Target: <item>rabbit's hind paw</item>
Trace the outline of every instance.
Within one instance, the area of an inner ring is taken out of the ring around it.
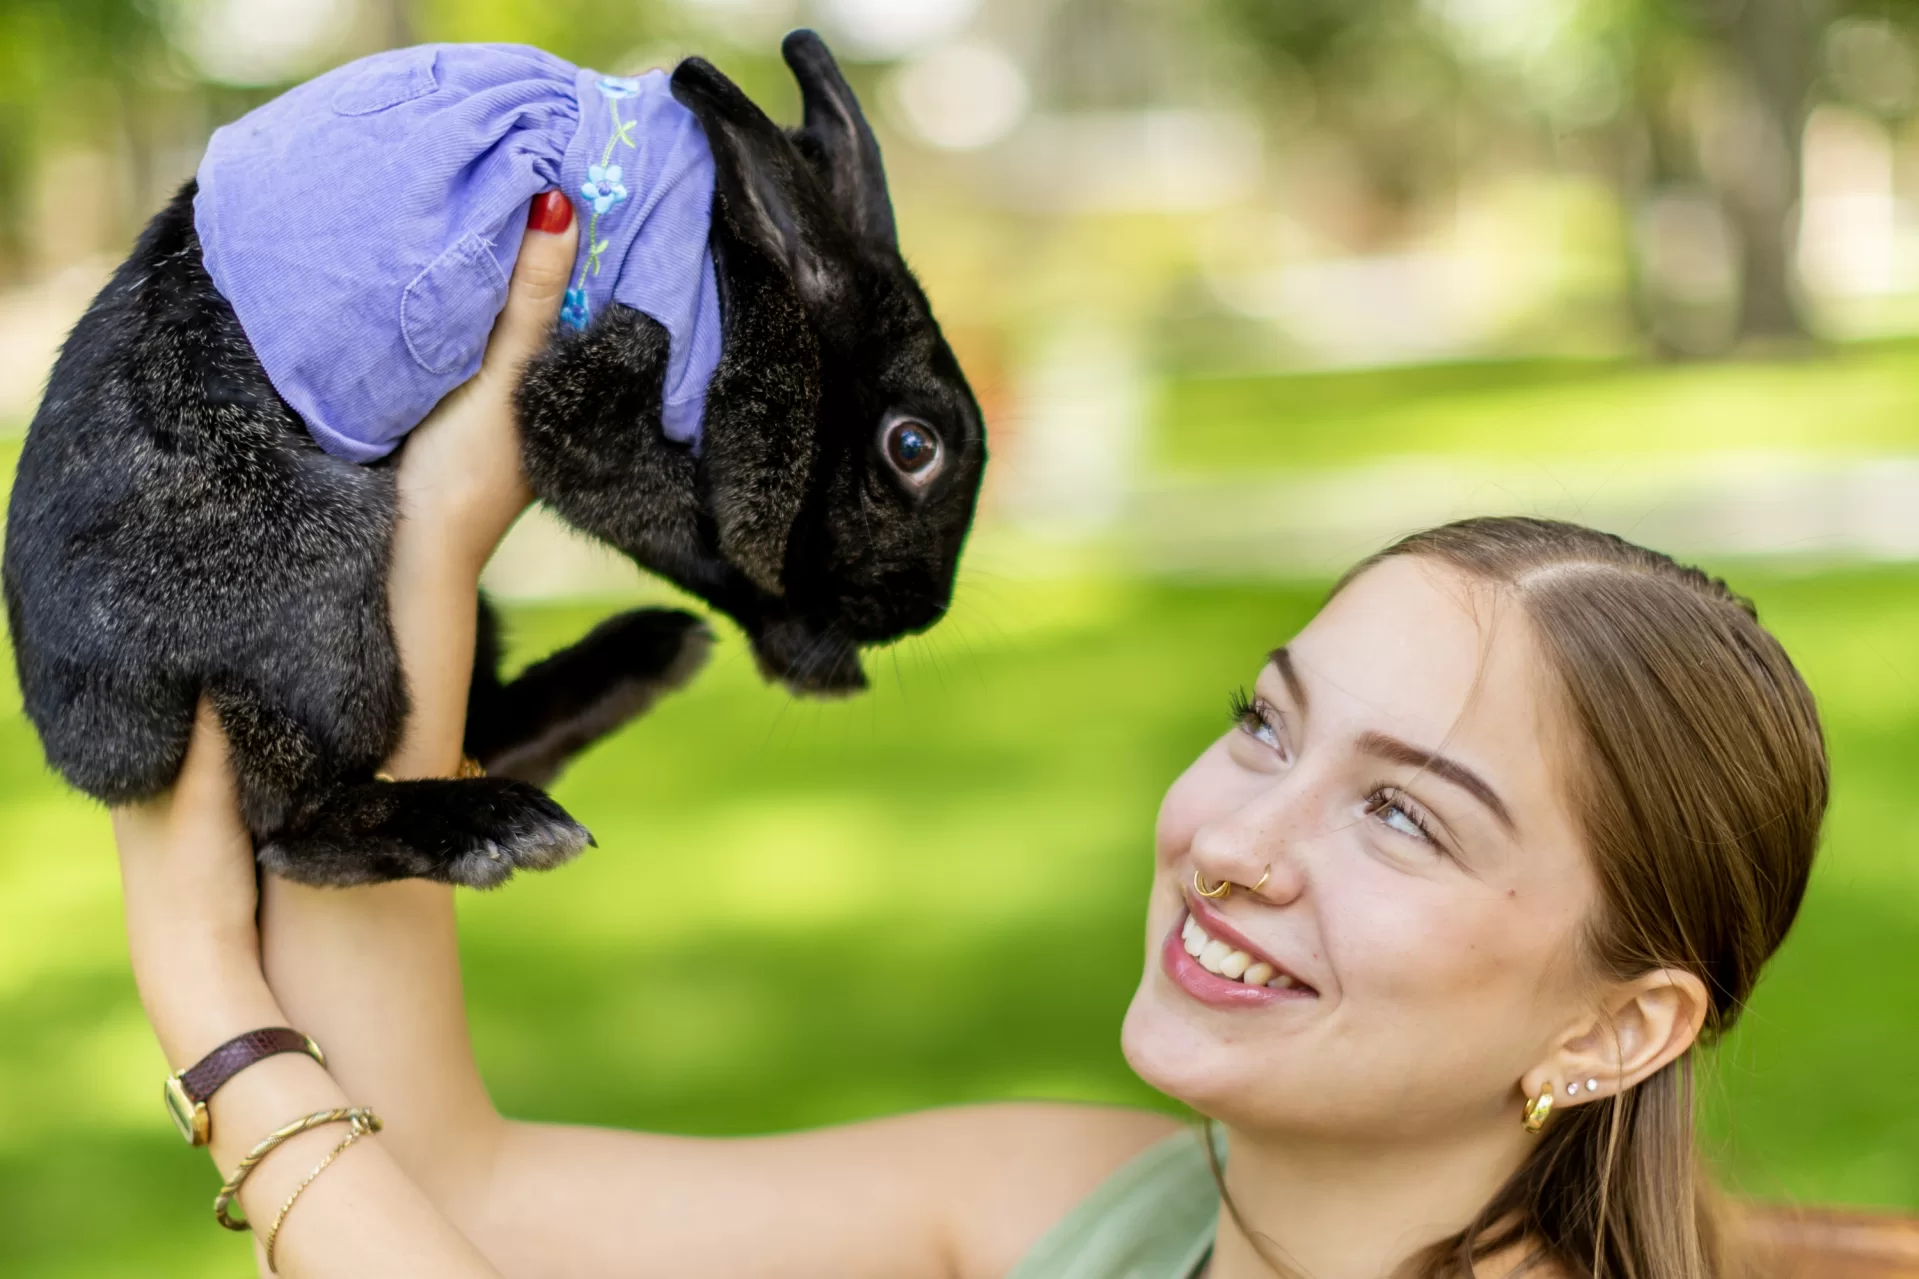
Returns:
[[[377,781],[346,787],[329,795],[304,819],[261,844],[257,859],[266,870],[294,881],[319,886],[343,886],[417,877],[476,888],[496,887],[518,870],[547,870],[572,859],[594,842],[590,834],[539,788],[510,779],[485,777],[455,780]]]

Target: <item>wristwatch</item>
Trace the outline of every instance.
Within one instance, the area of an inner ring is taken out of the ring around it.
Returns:
[[[251,1031],[218,1046],[194,1065],[166,1078],[163,1093],[166,1109],[186,1141],[193,1146],[205,1145],[211,1136],[207,1102],[217,1090],[240,1071],[268,1057],[287,1052],[304,1052],[325,1068],[326,1062],[322,1050],[311,1038],[291,1028],[281,1027]]]

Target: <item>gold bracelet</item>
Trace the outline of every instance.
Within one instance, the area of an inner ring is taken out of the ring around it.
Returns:
[[[463,779],[485,778],[487,774],[483,766],[471,756],[463,755],[454,775],[454,779]],[[396,780],[389,772],[379,771],[374,774],[374,780],[393,784]]]
[[[371,1110],[363,1107],[350,1107],[312,1113],[272,1132],[244,1156],[233,1173],[221,1187],[214,1204],[215,1219],[225,1228],[235,1232],[251,1229],[249,1221],[231,1216],[228,1211],[248,1178],[260,1162],[287,1140],[311,1129],[335,1123],[345,1122],[377,1132],[382,1124]]]
[[[366,1123],[357,1117],[350,1121],[350,1129],[346,1137],[328,1153],[291,1193],[283,1204],[266,1236],[265,1249],[266,1262],[270,1273],[277,1273],[275,1254],[280,1231],[296,1201],[339,1155],[361,1138],[379,1129],[380,1122],[368,1112],[369,1119]]]

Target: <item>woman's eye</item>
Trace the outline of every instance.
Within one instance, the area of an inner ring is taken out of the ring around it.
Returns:
[[[1243,689],[1233,693],[1230,704],[1233,720],[1242,731],[1277,752],[1284,750],[1280,739],[1276,712],[1262,700],[1249,700]]]
[[[1436,843],[1422,818],[1406,803],[1391,793],[1382,791],[1374,794],[1368,801],[1368,813],[1386,826],[1397,833],[1429,843]]]
[[[1276,729],[1267,721],[1255,713],[1249,715],[1242,723],[1242,727],[1257,740],[1276,750],[1280,745]]]
[[[942,452],[939,436],[931,427],[915,419],[906,418],[895,421],[883,428],[881,439],[881,452],[891,467],[909,485],[921,487],[929,483],[940,468]]]
[[[1388,804],[1381,810],[1380,815],[1385,824],[1401,833],[1417,838],[1423,838],[1425,833],[1414,819],[1396,804]]]

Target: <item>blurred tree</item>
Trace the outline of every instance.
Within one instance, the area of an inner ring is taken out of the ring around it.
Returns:
[[[1657,346],[1689,355],[1734,340],[1797,341],[1806,334],[1793,277],[1792,222],[1800,186],[1799,146],[1815,91],[1819,37],[1828,20],[1828,0],[1565,0],[1557,6],[1406,0],[1210,0],[1211,14],[1283,84],[1307,77],[1314,95],[1316,124],[1337,131],[1362,164],[1376,195],[1407,203],[1429,197],[1473,161],[1461,140],[1508,128],[1524,115],[1547,141],[1569,127],[1557,115],[1568,89],[1537,69],[1549,41],[1584,41],[1588,61],[1610,66],[1627,89],[1604,119],[1582,121],[1576,128],[1599,135],[1594,147],[1627,215],[1655,234],[1666,222],[1636,218],[1651,204],[1687,188],[1703,191],[1725,227],[1731,286],[1722,302],[1731,312],[1707,339],[1696,326],[1670,324],[1665,312],[1696,287],[1665,288],[1642,233],[1632,274],[1640,326]],[[1506,45],[1502,56],[1481,56],[1463,45],[1475,26]],[[1524,17],[1537,22],[1532,36],[1511,30]],[[1890,0],[1900,10],[1919,13],[1919,0]],[[1851,0],[1862,8],[1887,9],[1879,0]]]
[[[1825,21],[1824,0],[1634,0],[1616,9],[1634,87],[1621,125],[1642,139],[1639,162],[1623,165],[1620,186],[1629,211],[1640,212],[1672,190],[1694,183],[1708,192],[1728,228],[1734,296],[1720,342],[1799,342],[1807,335],[1794,274],[1793,222],[1801,187],[1801,144],[1816,85],[1815,54]],[[1666,311],[1674,305],[1672,290],[1663,290],[1641,236],[1635,299],[1642,324],[1657,344],[1681,354],[1701,354],[1699,339],[1677,341]]]
[[[0,8],[0,272],[11,277],[31,265],[30,222],[37,205],[34,180],[46,146],[51,140],[107,139],[104,148],[136,162],[148,152],[142,137],[144,86],[154,81],[154,63],[165,47],[153,9],[139,0],[7,0]]]
[[[1406,219],[1449,193],[1462,166],[1460,143],[1488,122],[1474,91],[1487,86],[1471,84],[1432,4],[1414,0],[1211,0],[1224,37],[1251,55],[1261,70],[1252,91],[1283,139],[1305,129],[1335,136],[1342,144],[1359,191],[1341,206],[1340,227],[1322,227],[1355,248],[1373,247],[1404,231]]]

